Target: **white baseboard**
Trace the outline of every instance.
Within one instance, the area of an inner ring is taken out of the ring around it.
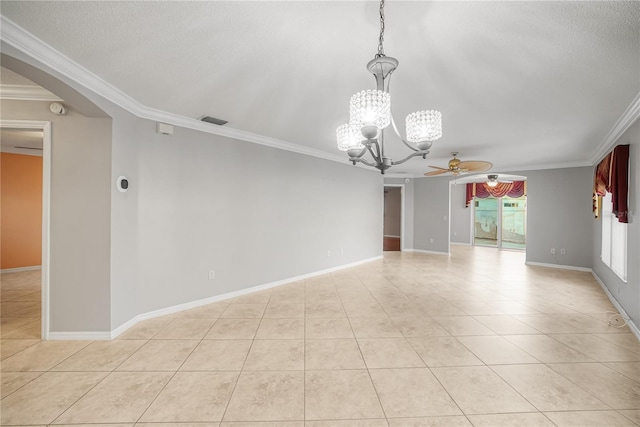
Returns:
[[[21,267],[5,269],[0,270],[0,274],[21,272],[38,270],[42,269],[40,265],[36,265],[38,266],[33,266]]]
[[[49,332],[47,340],[110,340],[112,337],[110,332],[98,332],[80,331],[78,332]]]
[[[383,259],[383,256],[377,256],[355,262],[310,273],[264,284],[202,299],[172,306],[140,314],[111,331],[111,333],[106,333],[110,338],[82,338],[78,336],[74,338],[65,338],[68,339],[111,339],[115,338],[136,324],[141,321],[179,312],[209,304],[233,298],[252,293],[272,288],[286,284],[329,273],[371,262]],[[59,338],[50,338],[54,340]],[[74,333],[69,333],[73,336]]]
[[[525,264],[531,266],[536,266],[541,267],[561,269],[579,271],[588,272],[592,272],[592,268],[574,266],[566,265],[555,264],[526,261]]]
[[[428,254],[450,256],[450,252],[431,251],[427,250],[417,249],[403,249],[404,252],[412,252]]]
[[[451,245],[456,245],[467,246],[471,246],[471,243],[459,242],[450,242]]]
[[[631,319],[624,309],[610,292],[604,283],[597,274],[593,271],[591,271],[592,275],[604,291],[607,296],[618,311],[621,314],[627,319],[628,319],[627,324],[634,335],[640,340],[640,330]]]

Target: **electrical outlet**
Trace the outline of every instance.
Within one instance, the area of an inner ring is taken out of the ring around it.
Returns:
[[[555,248],[551,248],[551,254],[555,255],[556,254],[556,250]]]
[[[331,252],[329,249],[327,252],[327,257],[330,257],[331,256]]]
[[[561,248],[560,251],[561,254],[564,255],[566,254],[566,250],[565,248]]]
[[[344,254],[344,250],[342,247],[340,250],[340,255],[343,255]]]
[[[210,280],[214,280],[215,278],[215,270],[209,270],[208,279]]]
[[[453,233],[454,237],[457,236],[457,232],[454,231]]]
[[[434,243],[434,238],[430,238],[429,242],[430,240],[430,243]]]

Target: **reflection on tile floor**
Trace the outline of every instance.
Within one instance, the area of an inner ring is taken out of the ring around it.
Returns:
[[[283,427],[528,426],[627,426],[640,425],[640,343],[627,327],[620,329],[607,326],[602,313],[615,309],[589,273],[524,266],[524,254],[484,248],[454,247],[451,257],[411,253],[386,252],[384,260],[139,323],[112,341],[40,341],[40,273],[36,271],[1,275],[1,384],[0,421],[2,425],[52,425],[107,424],[153,426]]]

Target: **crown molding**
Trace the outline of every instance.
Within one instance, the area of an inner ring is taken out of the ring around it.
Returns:
[[[600,161],[614,146],[617,141],[622,135],[640,116],[640,93],[638,93],[632,102],[608,133],[603,141],[599,145],[591,158],[591,165],[594,165]]]
[[[0,84],[0,99],[18,100],[25,101],[63,101],[59,97],[40,86],[21,85]]]
[[[267,146],[275,148],[346,164],[347,160],[342,156],[303,146],[286,141],[228,127],[222,127],[202,122],[199,120],[147,107],[135,100],[90,71],[36,37],[4,16],[0,15],[0,39],[49,68],[140,118],[170,124],[176,126],[235,139]]]
[[[487,174],[492,173],[509,173],[513,172],[520,173],[528,171],[540,170],[557,169],[575,168],[582,167],[590,167],[594,164],[589,160],[582,160],[580,161],[569,162],[553,163],[544,163],[532,165],[519,166],[515,167],[500,167],[489,170],[491,171],[486,171]]]

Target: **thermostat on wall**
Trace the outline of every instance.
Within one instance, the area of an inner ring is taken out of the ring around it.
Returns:
[[[123,176],[121,176],[117,178],[117,187],[120,192],[125,192],[128,190],[129,186],[129,182],[127,178]]]

